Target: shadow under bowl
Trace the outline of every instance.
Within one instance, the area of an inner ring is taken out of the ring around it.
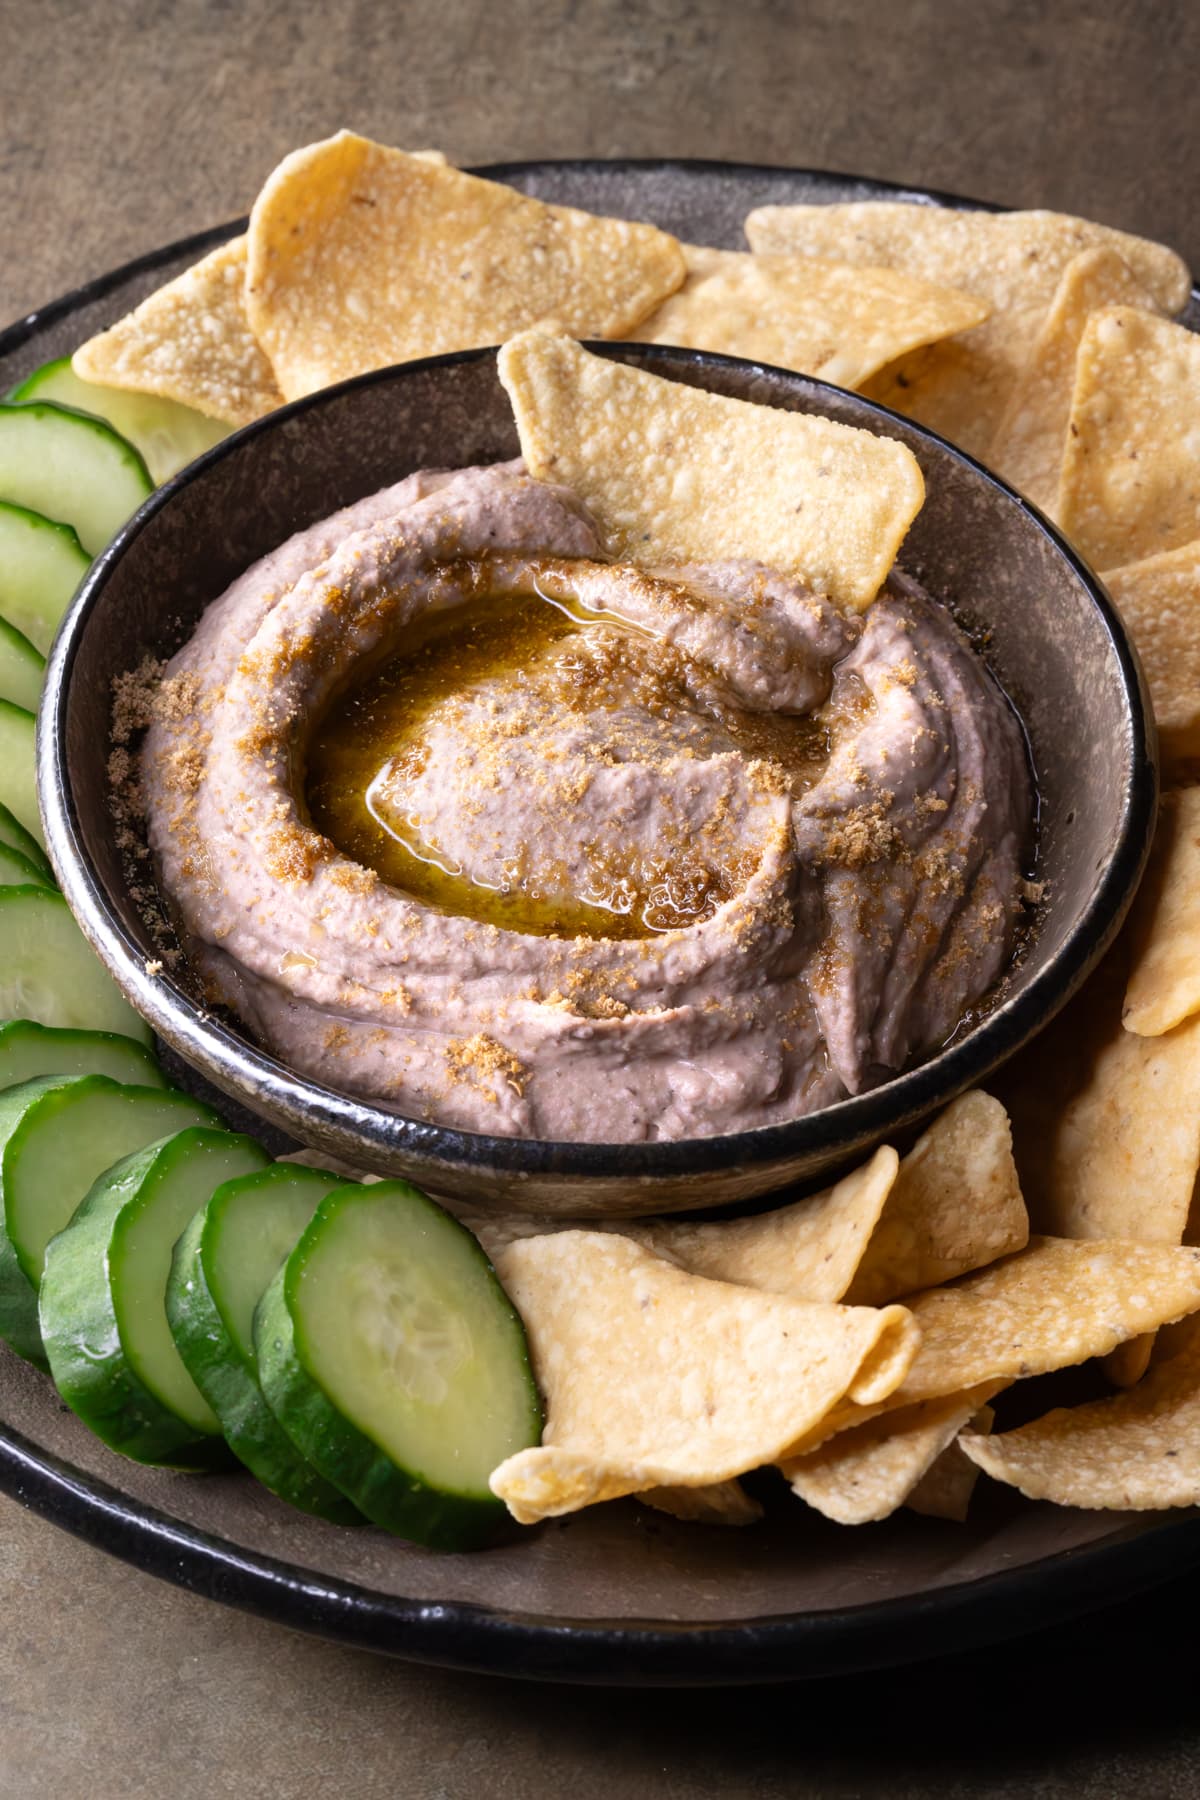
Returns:
[[[1152,832],[1157,788],[1153,724],[1136,659],[1102,587],[1053,527],[1002,483],[937,436],[855,395],[785,371],[691,351],[605,343],[597,352],[714,392],[864,427],[908,444],[924,471],[928,498],[902,549],[900,564],[974,634],[1025,724],[1040,798],[1037,874],[1047,893],[1021,958],[986,1016],[937,1054],[873,1091],[781,1125],[701,1140],[628,1144],[563,1143],[474,1134],[406,1117],[307,1080],[258,1047],[235,1022],[212,1015],[169,973],[147,974],[158,946],[131,893],[114,837],[106,774],[113,678],[149,657],[169,657],[192,632],[203,610],[248,566],[296,531],[417,469],[488,463],[518,454],[516,430],[491,349],[440,357],[367,375],[294,403],[227,440],[154,495],[98,559],[72,605],[51,654],[39,724],[39,786],[51,859],[76,918],[129,1000],[171,1047],[220,1091],[325,1155],[416,1181],[436,1193],[548,1213],[619,1216],[728,1205],[825,1175],[910,1130],[967,1087],[979,1083],[1045,1025],[1097,963],[1118,928],[1139,881]]]

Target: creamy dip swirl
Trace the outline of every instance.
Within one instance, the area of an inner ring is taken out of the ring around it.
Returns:
[[[150,844],[192,960],[208,985],[282,1060],[315,1079],[416,1116],[482,1132],[606,1142],[698,1137],[777,1123],[864,1090],[941,1044],[1001,974],[1011,954],[1032,802],[1020,727],[998,688],[945,611],[899,574],[863,617],[846,618],[826,599],[759,565],[713,565],[650,574],[609,564],[576,499],[511,465],[415,476],[313,527],[252,568],[215,603],[165,673],[141,765]],[[462,686],[424,697],[362,797],[381,834],[448,879],[425,891],[313,825],[342,817],[336,767],[318,747],[321,731],[359,684],[431,630],[446,632],[491,610],[528,633],[531,608],[556,609],[556,629],[535,630],[494,661],[464,659]]]

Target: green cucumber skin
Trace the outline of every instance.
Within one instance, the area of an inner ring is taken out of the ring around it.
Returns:
[[[37,1318],[37,1293],[21,1266],[4,1224],[3,1197],[0,1190],[0,1335],[21,1357],[48,1373],[49,1364],[41,1339]],[[37,1094],[48,1093],[69,1078],[46,1076],[0,1091],[0,1165],[4,1149],[26,1106]]]
[[[0,886],[31,886],[43,888],[49,891],[55,888],[53,881],[47,878],[28,856],[6,844],[0,843]]]
[[[48,1026],[21,1018],[0,1025],[0,1088],[48,1075],[74,1076],[99,1072],[126,1084],[166,1089],[170,1085],[150,1050],[143,1044],[120,1033]],[[24,1060],[28,1071],[14,1077],[13,1065]],[[98,1066],[107,1060],[108,1067]]]
[[[299,1450],[328,1480],[341,1489],[370,1521],[388,1532],[433,1549],[455,1552],[481,1548],[494,1540],[508,1516],[502,1503],[492,1497],[454,1496],[438,1492],[400,1469],[332,1405],[322,1389],[301,1365],[285,1291],[287,1264],[268,1289],[255,1315],[255,1339],[262,1389],[273,1412]]]
[[[164,482],[231,433],[233,427],[164,397],[92,383],[75,374],[69,354],[42,365],[2,397],[9,403],[23,403],[35,400],[49,400],[63,408],[101,419],[139,451],[155,483]],[[188,440],[185,453],[179,452],[179,426]],[[161,441],[164,433],[175,442],[169,454]],[[177,431],[170,433],[169,422],[177,422]],[[159,432],[153,430],[154,420],[159,419]]]
[[[93,1433],[112,1448],[139,1462],[198,1472],[230,1465],[230,1455],[223,1436],[201,1434],[166,1408],[136,1375],[124,1351],[111,1286],[106,1274],[109,1251],[121,1211],[134,1197],[163,1146],[159,1143],[133,1153],[98,1179],[65,1229],[48,1246],[39,1304],[39,1323],[50,1372],[60,1396]]]
[[[37,1295],[20,1266],[10,1239],[4,1233],[0,1238],[0,1337],[19,1355],[45,1372],[49,1373],[50,1366],[42,1343],[37,1321]]]
[[[44,1370],[50,1368],[42,1344],[38,1317],[39,1288],[26,1269],[16,1242],[9,1233],[3,1182],[0,1178],[0,1336],[21,1355]],[[18,1138],[25,1108],[35,1096],[40,1098],[54,1090],[85,1081],[98,1081],[118,1092],[122,1085],[103,1077],[69,1077],[49,1076],[0,1091],[0,1171],[4,1168],[10,1143]],[[209,1124],[219,1129],[221,1122],[215,1113],[175,1089],[157,1088],[144,1090],[160,1100],[171,1094],[193,1109],[192,1125],[202,1113]]]
[[[22,827],[8,808],[0,803],[0,841],[27,858],[37,869],[46,886],[55,888],[57,884],[48,857],[32,835]]]
[[[265,1487],[295,1508],[339,1526],[363,1525],[363,1514],[299,1452],[268,1406],[256,1376],[245,1364],[225,1324],[209,1286],[202,1253],[207,1208],[195,1216],[176,1245],[167,1291],[167,1312],[175,1342],[189,1374],[218,1418],[231,1451]]]
[[[61,487],[44,486],[47,464],[32,457],[21,467],[27,479],[18,481],[16,491],[7,488],[2,498],[26,511],[42,512],[53,521],[70,524],[88,555],[95,558],[139,506],[153,493],[155,485],[139,451],[103,418],[48,401],[34,400],[16,403],[0,400],[0,439],[29,439],[31,426],[69,433],[81,455],[87,443],[94,461],[102,444],[105,463],[101,488],[119,481],[126,487],[118,509],[107,490],[103,504],[97,503],[94,465],[91,479],[81,482],[77,468],[68,490],[72,500],[82,497],[82,513],[61,521],[57,518],[58,502],[68,497]],[[39,473],[44,479],[41,492],[31,492],[27,483],[32,472],[35,490]]]

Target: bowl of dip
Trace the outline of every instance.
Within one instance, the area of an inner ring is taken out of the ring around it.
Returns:
[[[764,568],[717,563],[650,572],[610,562],[574,494],[526,474],[494,351],[467,352],[370,374],[299,401],[237,434],[157,492],[93,567],[54,646],[40,725],[39,772],[50,853],[75,916],[131,1001],[192,1071],[315,1151],[464,1199],[583,1216],[725,1206],[820,1177],[913,1128],[1020,1048],[1075,991],[1118,929],[1143,868],[1157,795],[1152,724],[1135,657],[1101,586],[1046,520],[960,450],[859,396],[755,364],[690,351],[606,344],[599,353],[708,392],[830,418],[903,443],[919,462],[927,492],[884,591],[858,619]]]

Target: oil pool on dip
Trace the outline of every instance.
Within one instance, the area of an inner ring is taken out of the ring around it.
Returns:
[[[817,781],[828,757],[830,722],[823,717],[749,713],[706,693],[702,702],[685,678],[681,657],[654,634],[612,613],[593,612],[566,589],[551,594],[548,583],[536,593],[490,598],[424,617],[390,645],[386,661],[357,678],[333,703],[308,740],[306,793],[312,822],[345,853],[428,906],[533,935],[630,939],[696,924],[737,891],[747,877],[734,846],[714,843],[662,844],[652,859],[636,862],[599,842],[553,844],[544,860],[526,843],[504,860],[496,880],[469,868],[443,845],[421,784],[434,758],[456,766],[458,806],[476,807],[481,835],[487,832],[487,792],[495,771],[507,786],[561,761],[564,728],[574,727],[596,756],[615,762],[632,750],[641,761],[728,750],[769,759],[785,770],[797,796]]]

